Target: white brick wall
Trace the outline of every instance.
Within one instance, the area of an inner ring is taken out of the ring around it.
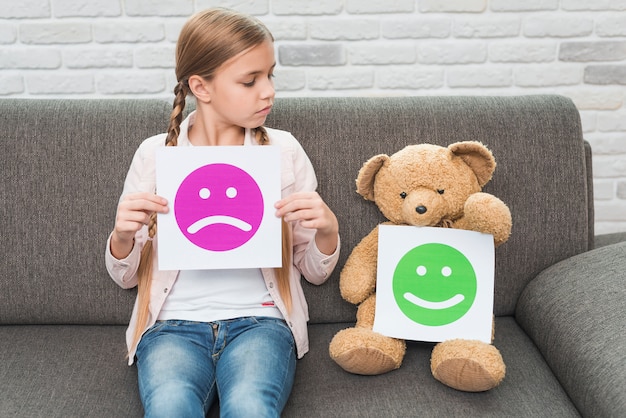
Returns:
[[[557,93],[572,98],[580,110],[585,134],[594,149],[596,232],[626,231],[626,27],[626,0],[186,0],[0,0],[0,97],[46,98],[51,97],[170,97],[174,83],[173,66],[174,45],[182,24],[191,13],[212,6],[232,7],[259,16],[275,34],[278,63],[276,85],[279,96],[388,95],[494,95]]]

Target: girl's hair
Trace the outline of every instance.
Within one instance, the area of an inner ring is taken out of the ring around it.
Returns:
[[[176,76],[178,82],[174,89],[175,97],[167,131],[166,146],[176,146],[182,121],[187,96],[191,94],[188,82],[190,76],[197,75],[207,80],[212,79],[216,70],[226,61],[240,53],[273,38],[268,29],[256,18],[230,10],[221,8],[213,8],[198,13],[191,17],[183,27],[179,36],[176,49]],[[138,272],[138,299],[137,322],[131,348],[137,345],[144,331],[149,319],[150,292],[152,276],[153,254],[152,240],[156,232],[156,214],[152,213],[148,227],[148,239],[142,250]],[[291,261],[291,237],[289,224],[282,220],[282,267],[276,269],[279,291],[288,311],[292,310],[292,302],[289,281]],[[270,144],[267,132],[262,125],[254,130],[256,140],[260,145]]]

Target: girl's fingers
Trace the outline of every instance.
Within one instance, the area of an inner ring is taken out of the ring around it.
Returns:
[[[128,194],[120,204],[121,205],[130,210],[149,212],[154,212],[165,213],[168,211],[167,200],[157,195],[150,193],[144,193]]]
[[[148,224],[152,213],[168,213],[167,200],[151,193],[137,193],[125,196],[118,206],[115,229],[119,233],[123,235],[128,235],[137,231],[144,225]]]

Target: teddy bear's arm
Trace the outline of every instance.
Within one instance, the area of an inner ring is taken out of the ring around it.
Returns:
[[[347,301],[354,304],[359,304],[369,296],[375,292],[377,265],[378,243],[378,226],[356,245],[347,260],[345,265],[340,274],[340,291],[343,298]]]
[[[480,192],[470,195],[465,204],[463,217],[455,221],[454,227],[456,228],[476,231],[493,235],[494,239],[494,244],[496,247],[507,241],[511,232],[512,224],[511,214],[509,209],[504,202],[489,193]]]

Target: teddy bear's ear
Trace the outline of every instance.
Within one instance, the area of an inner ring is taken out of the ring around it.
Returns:
[[[385,162],[389,160],[389,156],[385,154],[380,154],[369,159],[362,167],[359,171],[356,181],[357,188],[357,192],[366,199],[373,201],[374,199],[374,184],[376,175]]]
[[[481,187],[485,185],[491,178],[496,166],[495,160],[492,154],[482,143],[475,141],[464,141],[451,144],[447,147],[451,152],[462,159],[474,172]]]

